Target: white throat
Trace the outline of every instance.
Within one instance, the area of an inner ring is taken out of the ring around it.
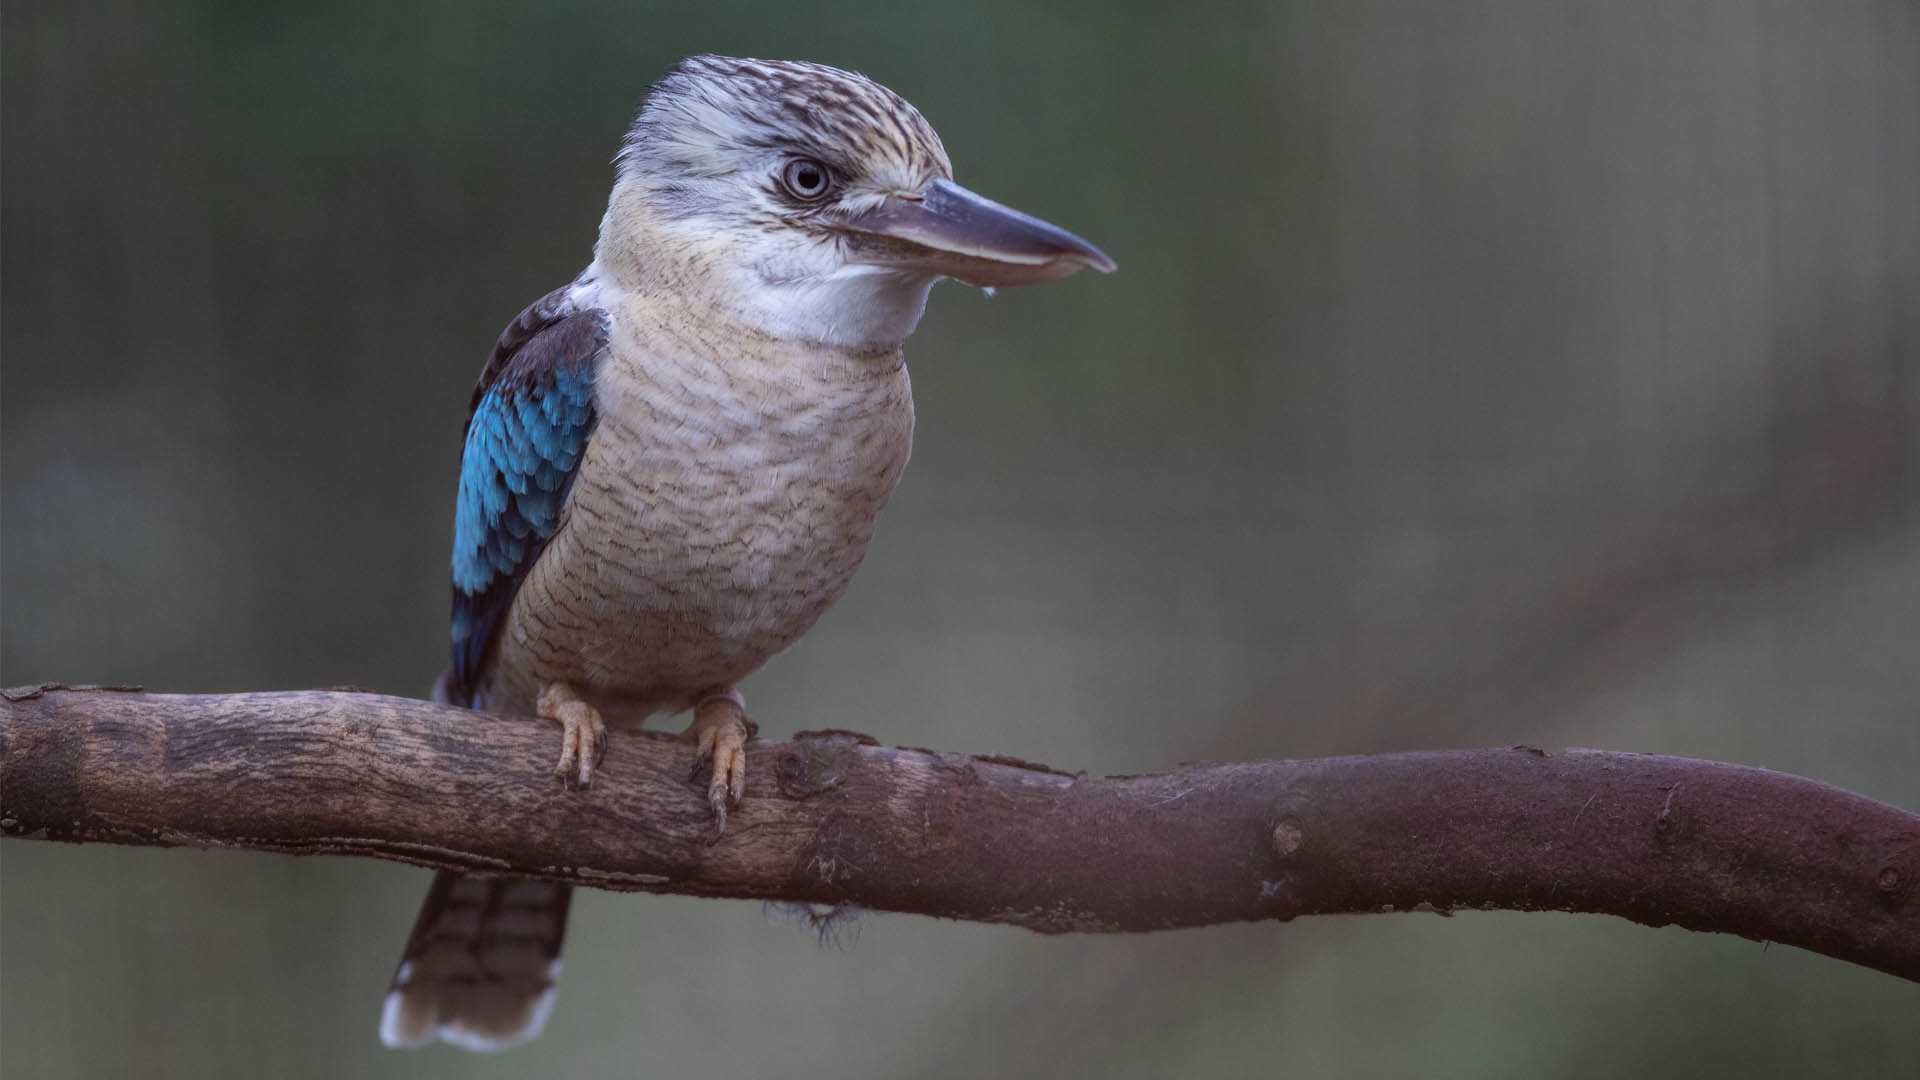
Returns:
[[[912,334],[924,312],[928,294],[936,278],[923,275],[909,275],[881,267],[845,265],[827,274],[781,279],[750,270],[739,272],[735,295],[736,314],[752,327],[779,339],[821,343],[861,351],[885,351],[897,348]]]

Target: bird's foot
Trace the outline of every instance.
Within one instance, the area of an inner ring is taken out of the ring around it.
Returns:
[[[712,769],[708,785],[708,800],[714,819],[713,837],[716,841],[724,830],[729,806],[737,806],[743,796],[746,765],[745,743],[757,734],[757,726],[746,716],[743,697],[730,687],[704,695],[696,704],[692,721],[681,737],[695,744],[697,753],[691,778],[697,781],[704,766],[711,760]]]
[[[548,683],[537,700],[537,713],[543,718],[559,722],[563,729],[562,751],[553,773],[571,788],[584,789],[590,786],[595,768],[605,754],[607,738],[606,727],[598,711],[586,702],[565,682]]]

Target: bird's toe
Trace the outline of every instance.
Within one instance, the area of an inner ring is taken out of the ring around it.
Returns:
[[[738,806],[744,794],[747,761],[746,743],[757,734],[757,726],[745,714],[743,702],[737,692],[728,690],[706,696],[695,708],[694,718],[683,736],[695,744],[696,754],[691,780],[697,783],[702,772],[710,768],[707,779],[707,800],[714,819],[714,839],[724,831],[729,808]]]
[[[539,697],[537,707],[540,716],[562,724],[562,748],[553,774],[569,787],[576,790],[590,787],[595,769],[606,753],[607,729],[598,711],[584,701],[569,687],[562,683],[549,684]]]

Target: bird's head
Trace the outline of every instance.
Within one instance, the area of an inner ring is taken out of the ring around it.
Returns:
[[[813,63],[707,57],[687,58],[653,87],[627,135],[597,257],[602,264],[644,281],[653,265],[696,278],[739,316],[767,333],[858,348],[891,348],[912,333],[932,282],[945,276],[980,286],[1020,285],[1061,278],[1088,267],[1110,272],[1116,264],[1095,247],[1063,230],[979,196],[953,183],[951,167],[939,137],[915,108],[893,92],[860,75]]]

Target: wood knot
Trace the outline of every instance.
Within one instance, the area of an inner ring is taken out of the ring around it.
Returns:
[[[1886,866],[1880,870],[1876,880],[1876,888],[1885,895],[1894,896],[1901,892],[1903,884],[1903,877],[1898,868],[1893,866]]]
[[[1272,830],[1272,844],[1277,855],[1283,859],[1291,859],[1301,851],[1304,845],[1304,834],[1298,823],[1291,819],[1282,819]]]
[[[859,749],[872,743],[870,737],[851,732],[804,732],[780,749],[776,758],[775,773],[780,790],[790,798],[804,799],[830,791],[844,783],[855,763]]]

